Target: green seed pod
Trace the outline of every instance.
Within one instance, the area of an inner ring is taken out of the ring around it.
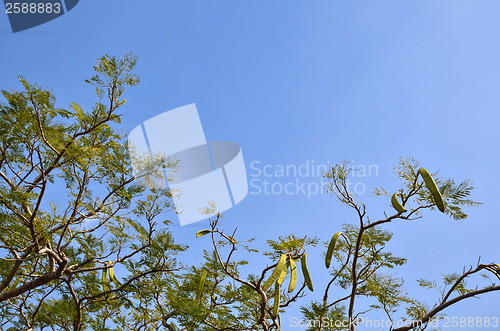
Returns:
[[[113,267],[110,267],[109,270],[109,275],[110,279],[115,285],[118,288],[122,287],[122,283],[118,281],[118,280],[114,274],[114,272]],[[109,265],[111,265],[111,261],[108,261]]]
[[[107,268],[104,268],[102,271],[102,287],[104,292],[106,292],[110,290],[109,282],[107,276]]]
[[[403,213],[407,211],[404,207],[399,201],[397,195],[398,197],[398,193],[394,193],[391,199],[391,203],[392,205],[398,213]]]
[[[209,230],[205,229],[205,230],[198,231],[196,234],[196,238],[198,238],[212,232],[213,231]]]
[[[277,284],[280,286],[281,286],[284,280],[287,273],[288,268],[289,266],[289,262],[286,262],[284,267],[280,275],[277,280]]]
[[[310,291],[314,291],[312,282],[307,265],[307,253],[304,253],[301,259],[301,264],[302,270],[305,280],[306,284]]]
[[[290,258],[289,263],[290,261],[290,267],[291,275],[290,282],[288,290],[289,293],[293,292],[296,286],[297,282],[297,270],[296,265],[294,260]]]
[[[446,211],[445,210],[444,201],[442,196],[434,180],[427,170],[424,168],[420,168],[418,172],[421,174],[428,189],[431,193],[433,197],[438,209],[442,212]]]
[[[262,287],[263,290],[266,291],[268,290],[270,286],[274,283],[281,274],[284,268],[285,268],[286,258],[286,254],[282,254],[282,255],[279,260],[277,265],[273,272],[269,278],[264,284]]]
[[[326,268],[329,268],[333,254],[334,249],[339,237],[342,233],[340,232],[336,232],[332,237],[328,247],[325,259],[325,264]]]
[[[102,271],[102,284],[103,292],[106,292],[110,290],[112,288],[109,286],[109,282],[107,276],[107,268],[104,268]],[[106,301],[109,305],[111,302],[112,296],[110,299],[110,295],[106,293],[105,298]]]
[[[197,300],[199,300],[201,299],[204,288],[206,278],[207,274],[207,270],[204,270],[202,273],[201,278],[200,276],[200,281],[198,285],[197,295],[196,296]]]
[[[491,267],[486,267],[486,271],[487,270],[491,272],[500,280],[500,266],[499,264],[495,264],[495,268]]]
[[[273,305],[273,316],[278,316],[279,311],[280,299],[280,286],[277,282],[275,285],[274,307]]]

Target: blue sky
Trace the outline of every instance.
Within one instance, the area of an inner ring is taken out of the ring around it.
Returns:
[[[184,1],[140,2],[110,0],[106,1],[82,1],[69,13],[53,21],[25,32],[11,33],[6,15],[0,15],[0,36],[2,40],[0,89],[19,88],[15,75],[21,74],[30,80],[52,88],[62,108],[74,101],[88,107],[95,101],[92,89],[83,83],[96,59],[103,54],[122,55],[130,50],[140,57],[137,71],[143,83],[127,92],[128,103],[123,108],[123,127],[126,132],[153,115],[195,102],[208,140],[228,140],[240,143],[249,175],[253,173],[250,163],[300,165],[313,160],[317,164],[352,160],[359,165],[377,165],[378,173],[369,177],[352,179],[367,188],[362,197],[374,219],[390,208],[388,199],[372,197],[368,192],[381,185],[394,192],[400,185],[392,168],[401,156],[413,156],[432,172],[439,170],[446,176],[461,180],[471,177],[476,188],[473,198],[484,203],[480,207],[468,209],[468,220],[457,222],[437,212],[426,212],[422,220],[409,223],[398,222],[387,227],[396,234],[390,247],[395,254],[409,258],[408,264],[397,273],[405,279],[410,295],[433,304],[434,296],[416,286],[415,280],[423,277],[438,280],[443,273],[460,272],[464,266],[475,264],[480,255],[485,262],[500,262],[498,203],[499,165],[500,49],[500,4],[496,1],[320,1]],[[242,236],[255,237],[260,245],[267,239],[290,233],[313,236],[326,240],[345,222],[355,222],[354,214],[327,195],[249,195],[245,200],[225,214],[224,227],[229,230],[237,226]],[[498,316],[498,292],[462,303],[447,311],[450,316]],[[206,227],[206,221],[187,227],[173,227],[178,241],[192,245],[188,258],[198,261],[209,240],[193,240],[195,231]],[[309,253],[312,273],[319,290],[326,279],[321,247]],[[257,269],[266,261],[257,260]],[[293,309],[287,317],[299,313]]]

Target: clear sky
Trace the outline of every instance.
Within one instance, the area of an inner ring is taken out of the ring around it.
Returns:
[[[463,266],[474,265],[480,255],[485,263],[500,262],[498,202],[499,176],[500,42],[500,3],[496,1],[431,0],[427,1],[374,1],[316,0],[312,1],[212,0],[154,1],[84,0],[66,15],[36,28],[13,34],[5,14],[0,14],[1,62],[0,89],[19,88],[15,75],[23,75],[30,80],[52,88],[61,107],[67,107],[72,100],[88,107],[95,101],[93,89],[83,83],[96,59],[103,54],[122,55],[130,50],[140,57],[137,72],[143,83],[127,93],[128,104],[122,108],[124,130],[129,131],[143,121],[162,112],[196,102],[207,139],[235,141],[241,146],[250,181],[266,165],[326,164],[349,160],[360,166],[376,165],[370,176],[351,179],[364,193],[359,196],[368,206],[372,219],[381,218],[383,209],[390,211],[389,199],[375,197],[368,192],[381,185],[394,192],[400,185],[392,168],[401,156],[413,156],[432,172],[439,170],[446,176],[461,180],[471,177],[476,187],[473,199],[483,202],[482,206],[467,210],[469,219],[457,222],[437,212],[426,212],[422,220],[388,226],[395,234],[390,247],[395,254],[409,258],[408,264],[396,272],[405,278],[409,295],[432,304],[435,297],[416,286],[415,280],[422,277],[439,280],[443,273],[461,272]],[[237,226],[241,237],[256,237],[261,248],[265,240],[292,233],[319,237],[326,241],[345,222],[356,222],[354,214],[325,194],[264,195],[250,186],[250,193],[245,200],[225,214],[223,224],[227,231]],[[447,312],[450,316],[499,316],[498,305],[500,294],[496,293],[463,302]],[[208,225],[206,221],[191,226],[174,228],[177,240],[193,247],[186,255],[194,261],[201,261],[201,250],[208,247],[208,240],[194,240],[194,233]],[[312,275],[319,290],[326,280],[321,247],[309,253]],[[296,177],[280,178],[267,178],[272,183],[296,182]],[[298,179],[307,183],[321,183],[318,176]],[[299,313],[293,309],[282,321]],[[266,261],[257,259],[257,268],[261,268]]]

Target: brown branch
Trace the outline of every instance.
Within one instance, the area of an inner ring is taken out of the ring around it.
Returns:
[[[0,294],[0,303],[14,297],[43,285],[51,281],[59,278],[62,274],[67,263],[67,259],[64,259],[59,265],[55,272],[48,272],[41,276],[23,285]]]
[[[461,301],[468,298],[474,297],[478,295],[486,293],[500,290],[500,285],[496,286],[492,286],[466,293],[459,296],[449,301],[443,302],[437,306],[419,320],[413,321],[410,325],[394,329],[394,331],[406,331],[411,330],[430,321],[430,319],[440,312],[448,307]]]

